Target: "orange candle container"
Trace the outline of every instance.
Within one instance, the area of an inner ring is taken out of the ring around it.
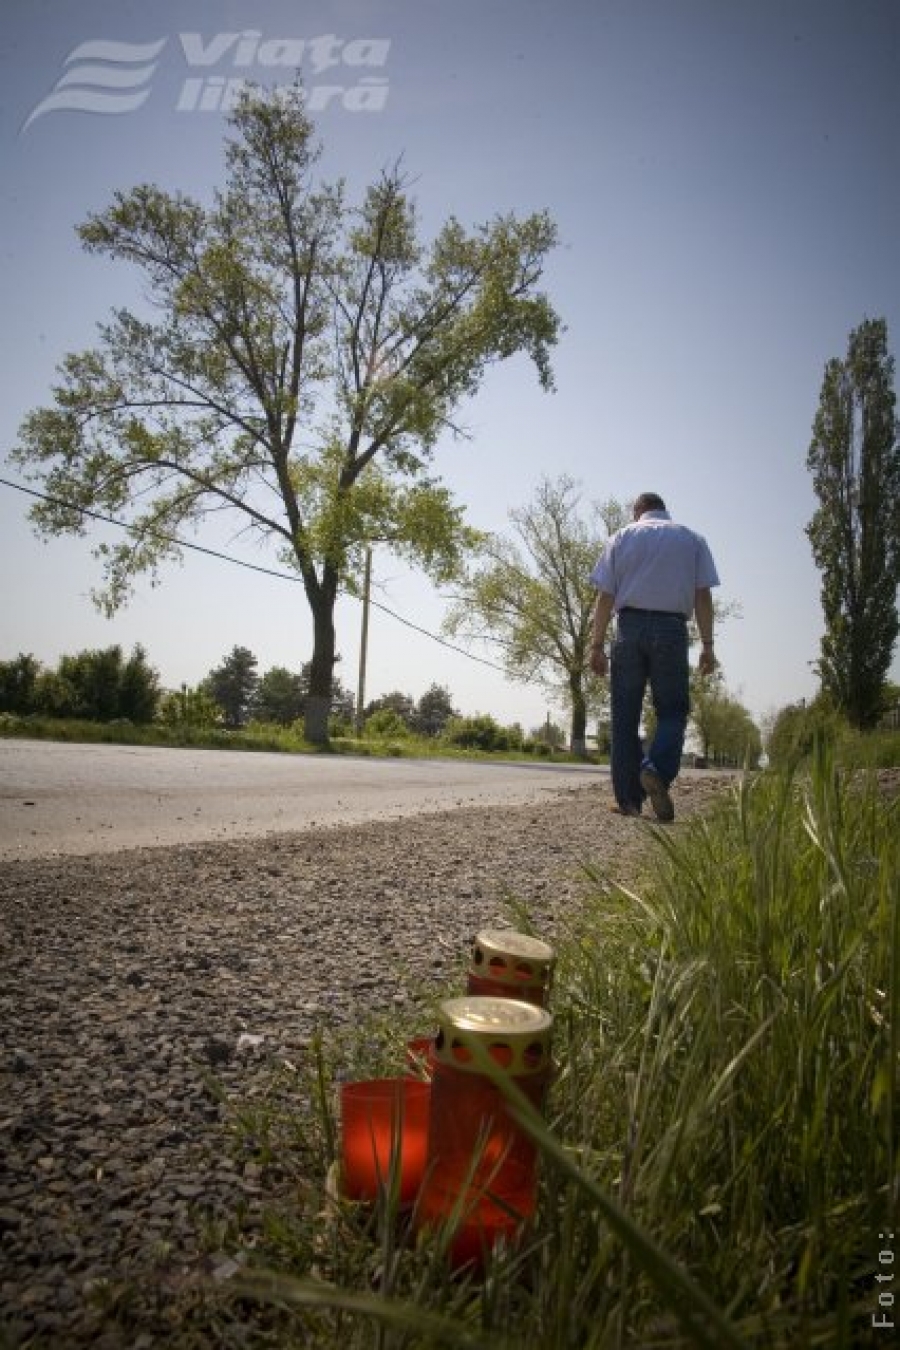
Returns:
[[[532,1142],[512,1117],[497,1077],[508,1076],[540,1110],[551,1069],[550,1042],[552,1019],[547,1011],[520,1000],[475,996],[444,1001],[439,1008],[439,1028],[434,1047],[428,1151],[425,1179],[413,1214],[416,1228],[446,1228],[451,1266],[480,1266],[500,1237],[513,1242],[535,1209],[537,1188],[537,1150]]]
[[[430,1083],[409,1076],[342,1083],[340,1090],[341,1120],[341,1192],[349,1199],[374,1202],[381,1190],[387,1188],[395,1175],[399,1178],[399,1205],[412,1205],[420,1188],[425,1170],[429,1121]]]
[[[479,932],[474,939],[467,987],[469,994],[521,999],[542,1006],[547,1005],[555,957],[554,949],[542,940],[511,930],[492,929]]]

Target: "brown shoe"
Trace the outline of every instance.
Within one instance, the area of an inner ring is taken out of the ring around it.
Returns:
[[[641,812],[639,808],[631,806],[623,807],[614,802],[609,808],[612,813],[619,814],[623,816],[640,818]]]
[[[671,822],[675,815],[674,806],[667,785],[655,769],[648,767],[641,770],[640,775],[640,781],[649,798],[657,819],[663,822]]]

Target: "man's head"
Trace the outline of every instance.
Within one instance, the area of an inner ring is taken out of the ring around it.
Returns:
[[[657,494],[652,492],[643,492],[633,502],[633,520],[638,520],[642,514],[648,511],[666,511],[665,501]]]

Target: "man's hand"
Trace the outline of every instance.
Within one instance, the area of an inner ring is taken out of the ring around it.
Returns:
[[[592,670],[597,676],[604,677],[608,674],[609,666],[608,658],[604,647],[600,646],[592,646],[590,656],[590,665]]]
[[[717,666],[716,658],[712,646],[703,645],[698,661],[698,667],[699,673],[703,676],[711,675],[715,670]]]
[[[599,677],[607,677],[609,670],[609,662],[605,648],[608,627],[612,616],[614,600],[612,595],[601,590],[598,593],[594,608],[592,623],[592,640],[589,658],[591,670]]]

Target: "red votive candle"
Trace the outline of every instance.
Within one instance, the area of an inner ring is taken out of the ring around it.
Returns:
[[[340,1092],[341,1108],[341,1191],[349,1199],[374,1201],[380,1190],[389,1186],[395,1174],[399,1179],[399,1202],[401,1206],[412,1204],[420,1188],[426,1163],[429,1117],[430,1083],[409,1076],[342,1083]]]
[[[481,996],[510,997],[543,1006],[547,1004],[555,957],[554,949],[542,940],[512,930],[488,929],[478,933],[474,939],[467,985],[468,993]]]
[[[513,1118],[499,1082],[507,1076],[537,1108],[541,1109],[551,1068],[550,1049],[551,1016],[547,1011],[521,1000],[475,996],[448,1000],[440,1005],[438,1033],[435,1042],[426,1176],[414,1210],[417,1228],[445,1228],[451,1264],[457,1268],[473,1263],[477,1268],[501,1236],[513,1242],[535,1209],[537,1189],[537,1151],[532,1141]]]
[[[438,1177],[424,1187],[416,1207],[416,1224],[436,1227],[445,1224],[450,1229],[448,1248],[450,1264],[457,1270],[467,1267],[482,1270],[490,1253],[501,1239],[512,1245],[518,1241],[525,1225],[535,1211],[534,1165],[526,1167],[507,1161],[502,1177],[503,1199],[488,1186],[480,1190],[469,1186],[462,1195],[458,1186],[445,1186]]]

